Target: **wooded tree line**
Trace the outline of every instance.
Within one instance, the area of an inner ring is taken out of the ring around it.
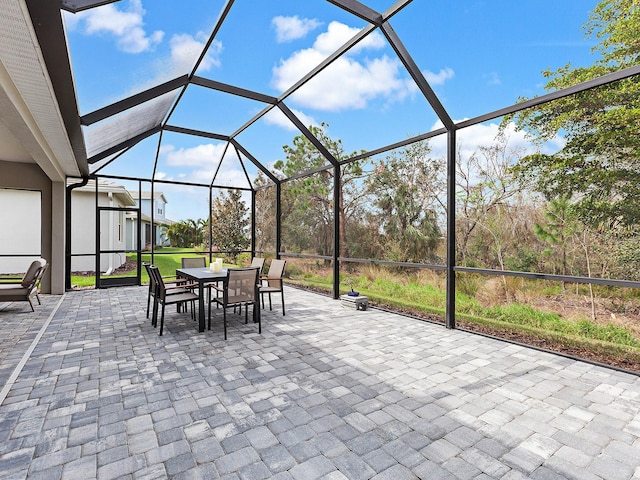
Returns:
[[[459,140],[456,155],[456,265],[583,276],[597,276],[640,280],[640,169],[637,163],[640,151],[640,80],[636,76],[536,107],[503,119],[501,130],[492,144],[470,150]],[[340,256],[443,265],[446,245],[446,162],[442,156],[433,155],[430,143],[424,140],[390,152],[384,158],[364,159],[342,165],[339,171],[341,189],[334,198],[334,171],[329,162],[303,134],[283,147],[284,158],[274,164],[274,173],[283,180],[311,170],[318,173],[282,183],[282,249],[287,252],[333,255],[334,211],[339,213]],[[593,11],[584,30],[597,41],[594,50],[599,56],[590,67],[573,68],[569,63],[558,70],[542,72],[548,82],[545,89],[553,91],[640,63],[640,42],[636,41],[640,25],[639,0],[602,0]],[[240,250],[249,247],[247,209],[237,191],[217,199],[212,211],[219,236],[211,243],[225,250]],[[256,196],[257,250],[275,251],[275,187],[259,189]],[[329,137],[327,124],[309,127],[311,132],[339,162],[362,152],[345,152],[341,141]],[[514,124],[539,146],[538,153],[528,154],[520,147],[515,147],[509,136]],[[552,154],[544,153],[543,145],[561,134],[565,145]],[[259,173],[254,186],[267,186],[271,182]]]
[[[640,219],[640,79],[634,77],[558,100],[504,119],[502,132],[490,146],[477,147],[472,154],[464,154],[459,143],[456,158],[456,243],[457,265],[574,275],[640,279],[640,255],[638,223]],[[340,220],[340,256],[424,263],[443,263],[445,248],[446,191],[444,158],[433,156],[427,140],[393,151],[382,159],[365,159],[343,165],[340,170],[342,188],[337,197]],[[600,56],[591,67],[574,68],[569,64],[557,70],[544,72],[550,92],[640,63],[640,44],[636,38],[640,27],[638,0],[604,0],[597,5],[584,29],[599,42],[593,50]],[[282,248],[286,251],[331,255],[333,246],[333,167],[313,175],[282,183]],[[276,174],[283,178],[324,167],[329,162],[302,134],[284,149],[284,159],[275,164]],[[258,249],[273,250],[275,243],[275,188],[258,192]],[[512,121],[541,147],[560,133],[566,141],[563,147],[553,154],[528,154],[512,146],[507,132]],[[361,152],[345,153],[341,141],[329,138],[325,124],[310,129],[339,162]],[[263,176],[257,177],[256,186],[269,184]]]

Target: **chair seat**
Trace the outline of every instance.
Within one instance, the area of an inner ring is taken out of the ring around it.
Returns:
[[[30,288],[25,288],[19,283],[17,284],[0,284],[0,297],[11,297],[18,296],[24,297],[30,293]]]
[[[25,287],[19,282],[17,283],[0,283],[0,291],[16,291],[21,290],[25,292],[29,290],[29,288]]]
[[[198,295],[194,293],[189,291],[177,293],[174,292],[167,296],[164,302],[166,304],[180,303],[188,301],[194,301],[198,299]]]
[[[227,305],[231,306],[241,304],[254,302],[254,300],[243,295],[239,296],[230,295],[228,296]],[[217,302],[217,303],[224,304],[224,302],[223,298],[217,298],[215,296],[213,300]]]
[[[281,288],[266,286],[260,286],[259,289],[261,293],[267,292],[280,292],[281,290]]]

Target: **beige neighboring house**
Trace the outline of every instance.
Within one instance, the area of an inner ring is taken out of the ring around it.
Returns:
[[[84,186],[75,188],[71,196],[71,245],[72,255],[71,268],[72,272],[92,272],[96,270],[95,260],[96,246],[95,242],[96,222],[96,189],[95,180],[91,180]],[[100,257],[100,268],[101,272],[108,274],[126,262],[127,237],[126,222],[127,212],[121,211],[102,211],[100,217],[100,250],[119,250],[119,253],[103,253]],[[98,207],[136,207],[136,202],[129,192],[122,186],[117,184],[100,180],[98,186]]]

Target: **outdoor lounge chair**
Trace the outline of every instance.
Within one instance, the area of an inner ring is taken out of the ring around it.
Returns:
[[[259,269],[257,268],[248,267],[248,268],[227,269],[227,277],[222,287],[212,283],[207,286],[211,289],[216,290],[216,296],[212,298],[209,304],[208,321],[208,328],[211,329],[211,302],[215,302],[223,308],[224,339],[227,340],[227,320],[226,309],[232,307],[240,307],[240,313],[244,304],[245,308],[245,324],[248,323],[248,305],[253,304],[253,319],[254,323],[258,323],[258,333],[261,333],[261,323],[259,307],[258,289]],[[218,293],[222,293],[222,296],[217,296]]]
[[[41,304],[38,294],[39,285],[43,275],[48,265],[46,260],[40,258],[32,262],[22,279],[14,281],[0,283],[0,302],[17,301],[28,301],[32,311],[35,311],[31,298],[35,294],[39,304]]]
[[[264,309],[264,293],[268,294],[270,310],[272,310],[272,305],[271,294],[279,292],[281,293],[282,310],[284,317],[285,313],[285,308],[283,286],[283,278],[286,260],[275,259],[271,261],[269,270],[266,276],[263,276],[259,290],[262,297],[262,305]]]

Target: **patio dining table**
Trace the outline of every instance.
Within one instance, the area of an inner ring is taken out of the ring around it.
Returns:
[[[198,288],[199,306],[198,310],[199,332],[203,332],[205,330],[204,299],[204,285],[207,283],[221,281],[225,281],[227,277],[227,269],[223,268],[221,272],[213,272],[208,268],[199,267],[197,268],[182,268],[176,269],[176,277],[186,278],[198,284]]]

